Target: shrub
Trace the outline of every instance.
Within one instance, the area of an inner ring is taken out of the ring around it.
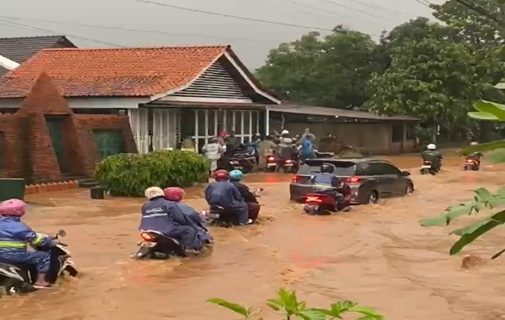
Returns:
[[[167,186],[176,186],[185,187],[190,186],[197,182],[207,182],[210,165],[207,159],[202,156],[192,152],[175,150],[177,151],[159,151],[143,155],[135,154],[119,154],[110,156],[98,163],[95,172],[95,176],[102,186],[113,195],[120,196],[142,196],[146,188],[152,186],[166,187]]]
[[[338,319],[342,319],[342,316],[353,313],[358,315],[359,320],[384,320],[383,316],[371,308],[357,305],[356,303],[349,301],[342,301],[332,304],[328,309],[320,308],[307,308],[305,301],[299,301],[295,292],[286,290],[282,288],[277,291],[277,297],[267,300],[267,305],[272,309],[281,313],[283,319],[291,320],[292,319],[315,320]],[[259,320],[264,319],[260,316],[261,310],[256,310],[252,308],[248,308],[242,305],[219,298],[213,298],[208,300],[208,302],[216,304],[236,313],[242,315],[243,319],[252,319],[254,318]]]

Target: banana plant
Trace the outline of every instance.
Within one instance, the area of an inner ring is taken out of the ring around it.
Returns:
[[[475,195],[473,201],[450,207],[436,217],[421,220],[420,224],[425,227],[434,226],[448,225],[454,220],[465,215],[470,215],[479,213],[484,210],[489,210],[502,209],[489,214],[484,218],[476,222],[459,229],[450,232],[461,237],[450,249],[450,255],[458,254],[465,247],[483,235],[492,230],[505,224],[505,191],[505,187],[501,187],[495,194],[484,188],[475,189]],[[474,107],[477,111],[468,113],[470,117],[479,120],[505,122],[505,105],[493,102],[481,100],[475,103]],[[487,159],[492,162],[505,162],[505,140],[498,140],[486,143],[468,147],[463,150],[464,155],[475,152],[484,152],[495,151]],[[490,258],[495,259],[505,252],[505,248],[495,254]]]
[[[332,304],[328,309],[316,308],[308,308],[305,302],[298,299],[295,291],[290,291],[282,288],[277,291],[277,297],[267,300],[267,304],[270,308],[283,314],[283,319],[290,320],[296,319],[311,320],[342,319],[343,314],[355,313],[359,316],[358,320],[384,320],[384,317],[371,308],[357,305],[356,303],[349,301],[342,301]],[[228,309],[242,316],[243,319],[253,319],[262,320],[261,314],[261,310],[246,307],[240,304],[232,302],[219,298],[213,298],[206,301]]]

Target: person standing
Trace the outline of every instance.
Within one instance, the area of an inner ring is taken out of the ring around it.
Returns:
[[[225,150],[224,149],[219,142],[217,138],[213,137],[215,138],[211,138],[207,144],[203,146],[202,150],[207,159],[211,160],[211,168],[210,168],[212,172],[216,170],[217,170],[217,163],[218,161],[221,157]]]

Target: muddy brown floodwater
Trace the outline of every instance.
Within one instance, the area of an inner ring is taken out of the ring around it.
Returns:
[[[450,228],[423,228],[418,225],[419,219],[436,214],[451,204],[468,199],[475,187],[484,186],[494,189],[504,184],[503,168],[484,164],[480,172],[462,172],[462,160],[450,154],[439,176],[420,176],[415,169],[420,163],[416,157],[392,157],[393,161],[403,168],[413,167],[412,175],[417,191],[409,197],[385,200],[380,205],[355,207],[351,213],[336,216],[316,217],[302,215],[302,206],[288,202],[289,175],[275,174],[255,174],[247,178],[251,184],[265,188],[261,201],[264,205],[260,224],[244,228],[212,230],[216,241],[213,252],[200,257],[167,261],[133,261],[129,257],[136,249],[140,199],[110,199],[102,201],[90,201],[87,189],[32,196],[27,222],[39,231],[54,232],[61,228],[67,231],[67,242],[82,273],[79,278],[61,281],[57,289],[16,297],[0,298],[0,319],[66,320],[71,319],[99,320],[148,319],[183,319],[200,320],[237,318],[226,311],[205,302],[209,297],[220,297],[259,307],[281,287],[293,288],[312,305],[323,306],[340,299],[349,299],[374,307],[392,320],[461,319],[505,319],[505,264],[504,259],[467,269],[461,268],[462,257],[449,257],[448,250],[455,238],[447,235]],[[505,243],[505,233],[493,232],[469,247],[464,253],[488,258]],[[198,188],[190,192],[188,203],[200,210],[206,207]]]

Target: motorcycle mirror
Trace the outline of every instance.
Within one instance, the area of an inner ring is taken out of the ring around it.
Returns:
[[[57,236],[64,237],[67,235],[67,234],[65,230],[61,229],[60,229],[57,234],[59,235]]]

